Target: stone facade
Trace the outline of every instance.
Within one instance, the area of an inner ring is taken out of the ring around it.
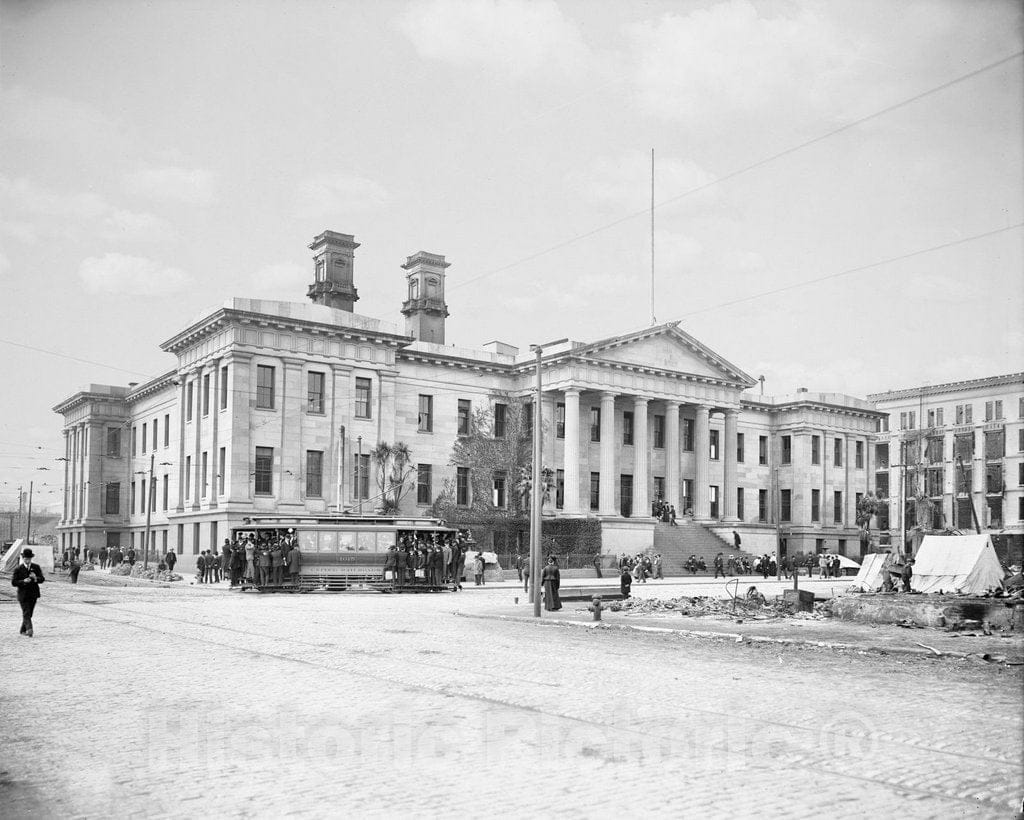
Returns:
[[[177,359],[173,370],[143,385],[89,387],[53,408],[64,416],[68,455],[64,514],[59,527],[64,545],[118,543],[140,549],[146,524],[144,494],[151,494],[151,549],[174,549],[186,559],[220,542],[251,514],[326,515],[376,505],[370,450],[379,442],[406,442],[416,465],[429,466],[429,485],[420,499],[415,489],[403,499],[402,514],[421,514],[457,471],[450,460],[462,413],[500,401],[530,400],[535,382],[535,358],[499,341],[474,350],[444,344],[444,256],[418,252],[403,264],[410,290],[402,309],[406,328],[351,312],[354,238],[328,231],[313,241],[315,277],[308,304],[234,298],[205,313],[160,346]],[[844,395],[807,393],[775,398],[753,395],[754,379],[672,323],[587,343],[563,340],[542,346],[544,461],[558,476],[559,493],[548,514],[600,518],[606,554],[639,549],[653,541],[652,504],[659,496],[702,523],[739,530],[766,550],[774,550],[776,522],[791,551],[824,548],[856,553],[854,512],[857,494],[870,490],[875,431],[880,415],[870,404]],[[516,477],[506,476],[505,492],[512,492]],[[107,443],[120,436],[119,450]]]
[[[901,527],[899,496],[901,475],[905,476],[906,528],[974,530],[974,514],[984,532],[1014,535],[1019,541],[1024,531],[1024,372],[972,380],[889,391],[868,396],[885,415],[879,424],[876,465],[878,490],[889,498],[888,523],[891,533],[897,537]],[[928,499],[928,504],[917,503],[914,499]]]

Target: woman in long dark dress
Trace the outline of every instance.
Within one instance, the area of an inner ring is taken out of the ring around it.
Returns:
[[[556,611],[561,609],[561,604],[559,596],[560,574],[555,557],[550,557],[547,564],[542,573],[542,579],[544,594],[545,609],[549,611]]]

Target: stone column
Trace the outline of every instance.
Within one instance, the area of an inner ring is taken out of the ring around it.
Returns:
[[[62,523],[68,520],[68,507],[71,501],[68,494],[71,490],[71,485],[69,482],[71,475],[71,438],[68,434],[68,430],[63,430],[63,437],[65,437],[65,497],[63,497],[63,519]]]
[[[180,390],[178,409],[179,421],[178,464],[179,473],[178,480],[178,499],[176,507],[176,512],[180,513],[184,511],[185,499],[185,461],[186,457],[185,450],[186,411],[187,389],[187,373],[179,372]]]
[[[723,520],[727,523],[739,523],[737,499],[738,478],[737,473],[737,430],[738,410],[728,408],[725,412],[724,437],[724,451],[723,458],[724,468],[723,493]]]
[[[601,397],[600,418],[601,422],[599,506],[599,514],[603,516],[618,516],[618,511],[615,505],[615,404],[616,394],[611,392],[602,392]]]
[[[665,422],[666,492],[666,501],[676,507],[681,515],[680,450],[679,432],[680,416],[680,402],[674,401],[666,401]]]
[[[565,411],[565,435],[563,453],[564,484],[563,503],[563,512],[568,515],[580,514],[580,389],[571,388],[564,391]]]
[[[202,419],[202,378],[204,370],[203,366],[198,366],[194,372],[195,385],[193,393],[194,404],[193,408],[194,442],[193,458],[192,503],[191,508],[195,511],[201,508],[202,491],[201,478]]]
[[[694,490],[694,519],[700,521],[710,521],[710,487],[709,483],[710,435],[709,421],[710,407],[706,405],[696,405],[695,410],[694,439],[694,461],[695,467]]]
[[[648,439],[648,398],[634,397],[634,442],[633,517],[650,517],[651,513],[649,496],[650,476],[650,443]]]
[[[86,517],[86,508],[85,504],[86,498],[86,459],[87,437],[88,432],[85,422],[79,425],[79,500],[78,516],[81,520]]]
[[[216,508],[218,504],[219,488],[220,484],[219,442],[218,432],[219,428],[219,411],[220,372],[221,358],[213,360],[211,377],[212,385],[210,407],[212,429],[209,473],[211,477],[211,483],[209,499],[209,508]]]

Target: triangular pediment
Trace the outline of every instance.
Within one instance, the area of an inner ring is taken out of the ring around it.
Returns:
[[[675,373],[736,383],[751,386],[757,381],[680,329],[674,323],[654,327],[641,331],[592,343],[577,351],[592,359],[651,368]]]

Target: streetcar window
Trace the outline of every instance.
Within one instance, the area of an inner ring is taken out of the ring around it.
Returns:
[[[341,531],[337,533],[338,543],[338,552],[354,552],[357,548],[356,532],[346,531]]]
[[[357,551],[362,552],[377,552],[377,533],[373,532],[358,532],[358,542]]]
[[[338,540],[338,533],[333,531],[321,531],[317,534],[319,552],[324,553],[335,553],[339,551]]]
[[[299,547],[302,552],[317,552],[317,533],[314,531],[299,531],[298,535],[299,539]]]

